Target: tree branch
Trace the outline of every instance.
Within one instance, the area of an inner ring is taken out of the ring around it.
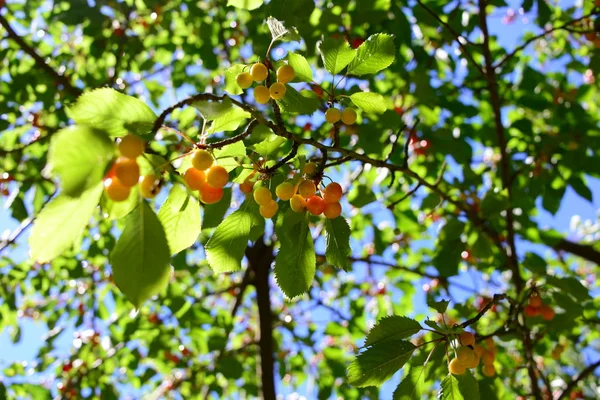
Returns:
[[[516,48],[510,53],[504,56],[493,68],[498,68],[502,66],[512,58],[519,52],[523,50],[527,47],[532,43],[555,31],[568,28],[569,26],[581,21],[592,16],[600,14],[600,11],[595,11],[576,19],[570,21],[564,24],[552,28],[547,30],[542,33],[531,38],[527,40],[522,44]]]
[[[260,373],[262,398],[268,400],[275,400],[276,396],[274,372],[275,367],[273,337],[273,318],[270,299],[270,295],[269,276],[272,262],[274,261],[273,250],[271,246],[267,246],[261,236],[252,247],[248,247],[246,251],[246,256],[248,260],[249,266],[255,274],[254,285],[256,288],[256,298],[259,316],[260,336],[259,342],[260,356]]]
[[[465,328],[479,321],[484,314],[495,305],[496,305],[501,301],[505,299],[506,299],[507,295],[505,294],[495,294],[492,300],[488,302],[482,310],[474,317],[460,324],[461,327]]]
[[[572,390],[577,386],[579,382],[586,378],[589,375],[593,373],[596,368],[600,367],[600,359],[586,368],[575,378],[570,382],[560,395],[557,400],[566,399],[569,395]]]
[[[466,43],[466,39],[457,33],[450,25],[445,22],[432,10],[427,6],[420,0],[417,0],[418,4],[424,9],[442,25],[454,36],[456,41],[460,47],[463,53],[467,58],[477,69],[481,75],[485,75],[485,74],[480,64],[477,63],[461,40],[462,38]]]
[[[570,241],[566,239],[562,239],[552,247],[558,250],[565,251],[585,259],[598,265],[600,265],[600,252],[590,245],[581,244]]]
[[[485,70],[487,77],[494,117],[494,122],[496,130],[497,141],[501,156],[501,174],[503,185],[508,194],[509,206],[506,211],[506,215],[508,254],[509,267],[512,272],[516,290],[518,295],[524,288],[524,283],[519,270],[515,241],[514,219],[512,207],[512,190],[510,184],[511,178],[511,174],[506,144],[506,139],[502,119],[501,102],[490,48],[486,9],[487,4],[485,0],[478,0],[481,30],[483,35],[483,51],[485,62]]]
[[[17,34],[4,16],[0,14],[0,25],[6,29],[9,38],[19,45],[20,48],[27,54],[32,57],[38,66],[42,69],[50,76],[63,86],[64,90],[72,96],[77,97],[82,94],[82,90],[73,86],[69,79],[65,76],[60,74],[44,61],[44,58],[38,54],[32,46],[25,42],[25,40]]]

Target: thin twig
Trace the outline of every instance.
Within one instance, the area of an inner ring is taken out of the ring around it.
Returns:
[[[432,10],[427,6],[420,0],[417,0],[418,4],[424,9],[442,25],[454,36],[456,41],[460,47],[463,53],[467,58],[476,68],[480,73],[480,74],[485,75],[482,66],[476,62],[466,47],[463,43],[463,40],[467,41],[453,29],[449,24],[445,22]]]
[[[557,400],[561,400],[567,398],[572,390],[578,385],[578,383],[594,372],[596,368],[600,368],[600,359],[590,365],[586,368],[576,377],[570,382],[569,382],[567,386],[560,395]]]
[[[4,27],[8,34],[8,37],[18,44],[23,51],[34,59],[37,65],[64,87],[64,90],[74,97],[77,97],[82,94],[82,90],[73,86],[69,79],[64,75],[60,74],[46,62],[42,56],[38,54],[32,46],[25,42],[23,38],[17,34],[4,16],[0,14],[0,25]]]
[[[474,317],[460,324],[461,327],[465,328],[479,321],[484,314],[495,305],[496,305],[501,301],[507,298],[507,294],[495,294],[492,300],[486,304],[484,308]]]
[[[596,15],[600,14],[600,11],[597,10],[590,13],[579,18],[575,19],[563,24],[544,31],[544,32],[529,39],[519,46],[515,48],[512,52],[504,56],[493,68],[498,68],[502,66],[519,52],[523,50],[527,47],[532,43],[555,31],[567,28],[567,27],[590,17]]]

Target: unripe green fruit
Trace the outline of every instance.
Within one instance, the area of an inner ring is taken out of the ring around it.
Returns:
[[[276,194],[278,198],[284,201],[290,200],[294,195],[295,193],[294,186],[291,182],[287,181],[286,181],[277,186],[276,190]]]
[[[327,122],[331,123],[335,123],[341,120],[341,113],[339,109],[335,108],[332,107],[327,110],[325,114],[325,118]]]
[[[193,167],[199,170],[205,170],[211,167],[214,161],[212,154],[206,150],[200,149],[195,151],[192,159],[192,163]]]
[[[341,113],[341,119],[343,123],[347,125],[351,125],[355,123],[357,118],[357,114],[355,110],[352,108],[345,108]]]

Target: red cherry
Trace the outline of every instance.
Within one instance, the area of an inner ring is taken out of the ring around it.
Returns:
[[[67,362],[63,365],[62,370],[64,373],[68,373],[72,368],[72,364],[69,362]],[[0,0],[1,1],[3,0]]]
[[[312,127],[312,124],[310,123],[306,123],[303,128],[305,132],[306,131],[311,131]]]
[[[360,38],[357,38],[353,39],[351,44],[354,49],[358,48],[364,41],[364,39]]]

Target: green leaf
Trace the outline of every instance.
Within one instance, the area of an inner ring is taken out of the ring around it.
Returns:
[[[573,175],[568,181],[568,184],[573,188],[578,195],[592,203],[593,201],[593,196],[591,191],[585,181],[583,176],[577,176]]]
[[[446,300],[442,300],[437,302],[433,301],[428,301],[427,305],[431,308],[442,314],[446,311],[450,302],[451,301]]]
[[[581,302],[592,299],[587,288],[584,287],[579,280],[573,277],[558,277],[550,275],[545,277],[548,285],[561,289],[563,293],[567,293],[571,295],[576,299]]]
[[[246,148],[243,141],[239,141],[234,143],[224,146],[222,148],[215,150],[214,155],[215,159],[220,160],[225,158],[238,157],[246,157]]]
[[[230,98],[225,97],[223,101],[201,100],[197,101],[192,104],[201,114],[206,120],[214,120],[223,116],[233,111],[233,105]]]
[[[296,114],[312,114],[319,108],[320,102],[313,91],[305,90],[299,92],[289,85],[286,85],[286,94],[282,99],[277,101],[283,111]]]
[[[277,236],[280,242],[280,247],[276,256],[275,265],[275,277],[279,286],[288,298],[293,298],[307,292],[311,286],[314,278],[316,267],[316,259],[313,240],[309,228],[307,215],[304,213],[296,213],[290,209],[283,215],[283,222],[276,227]]]
[[[98,204],[104,186],[100,183],[86,191],[77,198],[61,195],[49,202],[42,210],[33,224],[33,229],[29,238],[30,256],[33,260],[40,262],[48,262],[57,257],[72,246],[73,242],[83,233]]]
[[[129,196],[127,200],[123,201],[116,202],[111,200],[106,194],[102,196],[100,203],[101,209],[104,217],[114,220],[123,218],[136,208],[139,202],[139,191],[137,187],[133,187]]]
[[[206,256],[209,265],[215,273],[221,273],[237,271],[241,269],[241,261],[244,256],[247,247],[251,229],[254,227],[260,227],[264,226],[264,219],[258,212],[258,206],[252,200],[243,202],[240,208],[225,218],[217,228],[205,246]]]
[[[288,64],[294,69],[295,75],[294,81],[312,82],[314,80],[312,70],[306,58],[299,54],[291,52],[288,52],[287,58]]]
[[[243,91],[237,83],[236,78],[237,75],[245,70],[249,70],[247,66],[242,64],[236,64],[226,70],[225,75],[225,83],[224,90],[229,93],[233,95],[238,95],[243,93]]]
[[[385,112],[387,108],[385,100],[380,94],[371,92],[357,92],[350,96],[351,101],[358,107],[364,111],[368,113],[375,113],[380,114]]]
[[[352,254],[350,246],[350,228],[346,220],[341,216],[334,219],[327,219],[325,223],[326,235],[326,250],[325,254],[327,261],[336,267],[349,271],[351,266],[349,258]]]
[[[251,114],[239,108],[232,108],[230,112],[226,113],[219,117],[214,119],[209,129],[210,133],[230,131],[236,130],[241,124],[244,120],[250,118]]]
[[[147,202],[143,201],[133,212],[128,215],[125,226],[110,256],[113,273],[113,280],[119,289],[136,308],[140,307],[144,301],[162,291],[168,285],[170,274],[170,252],[165,232],[158,218]]]
[[[412,343],[402,340],[389,340],[377,344],[370,347],[356,357],[356,359],[349,365],[347,373],[348,377],[348,383],[356,387],[376,386],[380,385],[393,376],[409,359],[416,348]]]
[[[125,126],[128,124],[144,124],[144,126],[151,126],[157,118],[154,112],[145,103],[134,97],[128,96],[109,88],[103,88],[87,92],[82,95],[77,99],[76,103],[67,109],[67,114],[78,124],[105,131],[111,136],[116,137],[125,135],[130,130]]]
[[[158,213],[158,217],[164,229],[171,254],[175,254],[191,246],[196,242],[201,231],[201,225],[200,206],[197,199],[189,195],[184,187],[176,184],[172,187],[166,200],[162,205]]]
[[[403,316],[392,315],[383,318],[368,332],[364,346],[371,346],[387,340],[396,340],[408,338],[418,332],[422,329],[421,325],[415,320]]]
[[[105,170],[109,162],[115,155],[115,145],[103,131],[81,126],[72,126],[61,130],[55,134],[50,145],[48,155],[48,164],[52,171],[58,176],[63,193],[69,196],[78,196],[87,189],[94,186],[103,179]]]
[[[480,400],[479,386],[477,381],[471,373],[470,371],[466,371],[463,375],[459,375],[455,376],[458,382],[460,392],[465,399],[472,400]]]
[[[249,11],[254,10],[258,8],[264,4],[264,0],[228,0],[227,6],[231,6],[242,9],[251,10]]]
[[[482,200],[481,205],[481,212],[484,217],[488,218],[497,216],[501,212],[505,210],[509,207],[508,197],[507,196],[506,191],[498,192],[492,191],[488,191]]]
[[[287,28],[282,22],[270,16],[267,20],[267,24],[272,35],[272,42],[279,41],[300,41],[302,39],[298,33],[297,29],[294,27]]]
[[[331,74],[335,75],[342,71],[342,70],[356,58],[356,50],[352,49],[346,40],[340,39],[327,38],[317,44],[326,70]]]
[[[438,398],[442,400],[463,400],[465,399],[460,391],[459,387],[459,383],[455,376],[449,373],[444,379],[441,384],[441,389]]]
[[[281,146],[286,142],[286,139],[280,136],[273,134],[269,134],[266,139],[250,147],[255,152],[263,156],[268,158],[279,151]]]
[[[202,229],[216,228],[223,220],[225,215],[231,204],[232,190],[231,188],[225,188],[224,191],[223,198],[218,202],[213,204],[205,205],[203,206],[204,211],[202,223]]]
[[[359,75],[372,74],[380,71],[391,65],[395,58],[396,51],[394,43],[394,36],[386,34],[376,34],[371,36],[358,47],[356,57],[348,67],[348,74],[361,76]]]

